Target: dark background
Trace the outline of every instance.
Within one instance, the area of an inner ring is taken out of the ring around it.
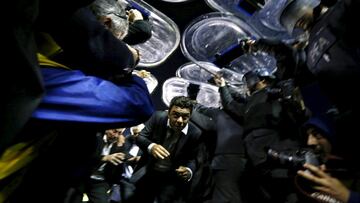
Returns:
[[[180,31],[181,37],[183,32],[191,21],[199,16],[206,13],[215,12],[206,4],[204,0],[194,0],[186,2],[176,3],[172,3],[166,2],[159,0],[143,0],[156,9],[160,11],[174,21],[177,25]],[[152,95],[154,105],[157,110],[162,110],[167,109],[166,105],[162,102],[162,84],[167,78],[174,77],[176,71],[180,66],[190,61],[181,53],[180,44],[177,48],[167,60],[158,66],[146,69],[146,70],[151,72],[158,80],[158,85]]]

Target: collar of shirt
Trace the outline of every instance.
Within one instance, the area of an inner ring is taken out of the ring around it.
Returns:
[[[103,137],[103,139],[104,143],[108,143],[106,133]]]
[[[185,124],[187,125],[180,131],[185,135],[186,135],[188,131],[189,124]],[[169,118],[167,121],[167,126],[171,128]]]
[[[105,134],[103,137],[103,140],[105,144],[102,150],[102,154],[100,155],[109,155],[110,153],[111,147],[113,146],[114,142],[110,143],[107,142],[107,137]]]

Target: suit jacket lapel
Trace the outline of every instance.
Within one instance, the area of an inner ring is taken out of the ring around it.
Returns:
[[[174,153],[174,157],[176,157],[181,149],[188,139],[190,134],[188,133],[191,133],[191,128],[189,124],[189,129],[187,135],[183,134],[179,135],[181,136],[178,141],[175,154]]]
[[[163,144],[166,137],[167,129],[167,121],[168,119],[167,114],[163,116],[160,122],[161,122],[159,126],[160,126],[159,128],[159,132],[157,132],[155,136],[159,136],[159,139],[160,143],[157,143],[162,145]]]

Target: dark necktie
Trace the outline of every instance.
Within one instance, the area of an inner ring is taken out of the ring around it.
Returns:
[[[164,159],[157,159],[154,165],[154,170],[161,172],[168,172],[172,170],[172,159],[171,159],[174,155],[176,148],[176,146],[180,136],[180,134],[175,132],[170,128],[167,129],[167,130],[165,139],[162,146],[168,150],[171,156]]]
[[[173,129],[169,128],[168,128],[166,137],[164,141],[163,146],[169,151],[171,155],[175,152],[175,147],[179,139],[180,135],[180,133],[174,131]]]

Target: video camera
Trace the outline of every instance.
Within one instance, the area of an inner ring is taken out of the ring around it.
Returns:
[[[306,163],[311,164],[315,166],[319,166],[323,163],[322,162],[319,155],[315,154],[312,149],[301,149],[297,150],[294,152],[279,152],[275,150],[270,148],[267,152],[268,157],[275,161],[281,165],[286,167],[289,168],[297,170],[302,169],[304,164]]]
[[[281,91],[281,97],[286,100],[289,100],[293,98],[295,89],[294,80],[292,79],[287,79],[289,80],[285,80],[278,82],[277,86],[278,85]]]
[[[268,149],[267,153],[269,157],[286,167],[297,170],[302,170],[305,163],[310,164],[315,166],[319,166],[323,163],[319,155],[315,154],[312,149],[300,149],[294,152],[279,152],[272,149]],[[314,189],[315,184],[312,182],[299,176],[295,176],[295,185],[298,190],[304,195],[309,198],[317,202],[330,203],[342,203],[334,197],[328,194],[315,190]],[[306,172],[311,173],[309,170],[305,170]]]

